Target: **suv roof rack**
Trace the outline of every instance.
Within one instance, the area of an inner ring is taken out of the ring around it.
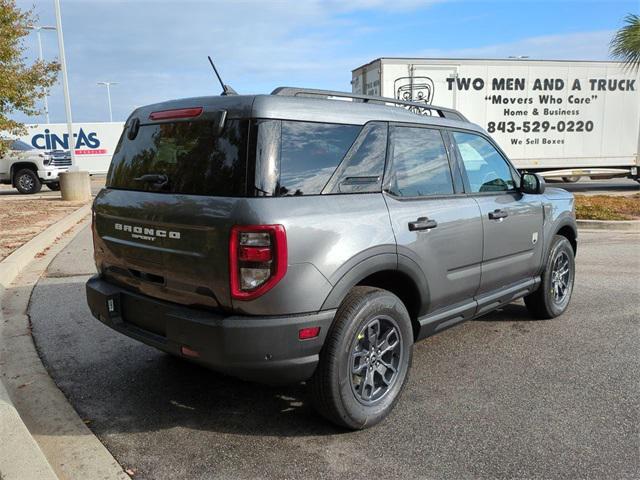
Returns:
[[[383,97],[355,94],[346,92],[316,89],[292,87],[278,87],[271,92],[271,95],[294,96],[317,96],[326,98],[330,97],[347,98],[360,100],[364,103],[380,103],[386,105],[391,104],[396,106],[409,107],[409,111],[418,114],[426,110],[436,112],[439,117],[463,121],[469,121],[458,110],[436,106],[429,104]]]

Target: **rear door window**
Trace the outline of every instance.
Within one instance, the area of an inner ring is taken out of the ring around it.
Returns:
[[[305,195],[320,194],[325,186],[359,134],[361,126],[292,121],[283,121],[281,129],[281,145],[279,195]]]
[[[426,128],[394,126],[391,131],[392,159],[392,165],[389,183],[389,190],[393,195],[403,197],[416,197],[434,195],[454,194],[450,167],[446,150],[440,130]]]
[[[123,135],[114,154],[107,178],[107,187],[111,188],[168,193],[219,196],[244,196],[246,192],[246,176],[248,120],[227,120],[224,130],[217,136],[214,123],[206,121],[180,122],[142,125],[133,141]],[[159,180],[154,182],[143,181],[145,175],[157,175]]]

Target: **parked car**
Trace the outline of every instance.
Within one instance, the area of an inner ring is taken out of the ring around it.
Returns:
[[[488,134],[454,110],[388,99],[306,89],[279,88],[270,95],[189,98],[141,107],[130,115],[111,164],[105,186],[93,203],[93,236],[98,274],[87,282],[86,293],[92,315],[111,328],[164,351],[241,378],[266,383],[308,382],[312,401],[322,415],[341,426],[356,430],[377,424],[393,409],[407,380],[414,342],[522,298],[535,318],[553,318],[567,310],[573,287],[577,238],[573,195],[563,190],[548,188],[538,174],[520,174]],[[396,106],[430,108],[432,115],[421,115]]]
[[[2,140],[9,143],[9,150],[0,159],[0,183],[13,185],[20,193],[27,194],[39,193],[44,183],[50,190],[59,190],[59,174],[67,170],[71,163],[70,153],[61,151],[43,152],[16,138],[15,140]]]

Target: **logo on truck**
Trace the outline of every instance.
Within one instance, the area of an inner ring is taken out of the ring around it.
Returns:
[[[420,103],[431,104],[434,97],[434,81],[429,77],[399,77],[394,82],[394,87],[395,97],[400,100],[409,101]],[[412,106],[407,109],[414,113],[427,115],[431,115],[431,110]]]
[[[69,144],[69,134],[58,135],[45,128],[44,132],[33,135],[31,139],[31,145],[37,149],[46,150],[59,150],[57,149],[68,150],[71,148]],[[73,133],[75,154],[104,154],[108,151],[99,148],[101,144],[97,132],[85,132],[81,127],[77,133]]]

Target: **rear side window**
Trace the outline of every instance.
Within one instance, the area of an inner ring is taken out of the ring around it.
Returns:
[[[316,123],[292,121],[283,121],[281,129],[280,176],[278,195],[303,195],[320,194],[345,155],[349,150],[361,130],[361,126]]]
[[[123,135],[114,154],[107,178],[107,186],[111,188],[168,193],[219,196],[243,196],[246,192],[246,173],[248,120],[228,120],[221,135],[216,135],[214,123],[205,121],[182,122],[142,125],[134,141]],[[158,181],[145,181],[150,175]]]
[[[454,193],[451,172],[445,147],[440,131],[433,129],[395,126],[391,129],[392,163],[389,191],[396,196],[409,197],[450,194]]]
[[[364,126],[357,139],[325,188],[323,193],[365,193],[380,192],[384,170],[387,141],[387,123],[371,123]]]

